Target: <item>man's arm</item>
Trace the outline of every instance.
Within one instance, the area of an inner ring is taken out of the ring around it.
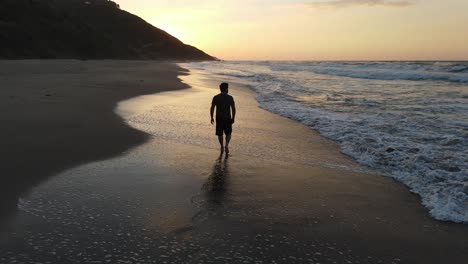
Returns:
[[[212,125],[214,122],[214,118],[213,118],[215,106],[214,99],[213,99],[210,110],[211,122]]]
[[[232,124],[236,123],[235,122],[236,110],[234,99],[233,99],[231,107],[232,109]]]

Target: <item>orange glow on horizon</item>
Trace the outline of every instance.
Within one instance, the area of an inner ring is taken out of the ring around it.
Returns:
[[[396,6],[392,5],[371,5],[315,6],[312,1],[287,0],[283,1],[271,0],[254,0],[244,4],[237,1],[216,1],[212,0],[175,2],[148,0],[116,0],[121,8],[140,16],[148,22],[178,38],[185,43],[195,46],[216,57],[229,60],[468,60],[468,0],[454,0],[440,1],[436,0],[414,1],[407,5]]]

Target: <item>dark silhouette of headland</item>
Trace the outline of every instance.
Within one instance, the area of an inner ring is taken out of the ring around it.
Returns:
[[[192,46],[187,45],[164,31],[153,26],[137,16],[120,9],[115,2],[107,0],[1,0],[0,5],[0,59],[106,59],[197,60],[214,60],[215,58]]]
[[[1,105],[3,110],[0,116],[4,129],[0,132],[1,143],[2,173],[0,180],[0,230],[15,217],[19,197],[27,194],[31,188],[64,169],[95,160],[104,159],[120,154],[130,148],[144,142],[147,138],[146,134],[129,127],[113,112],[116,102],[135,96],[166,90],[182,89],[188,87],[178,81],[177,75],[186,74],[177,65],[170,65],[163,61],[196,61],[215,60],[217,59],[196,48],[186,44],[162,30],[157,28],[138,17],[121,9],[115,2],[107,0],[0,0],[0,61],[0,84],[4,94]],[[74,60],[52,60],[20,61],[24,59],[78,59]],[[130,60],[157,60],[161,62],[128,61]],[[105,59],[120,60],[111,62],[102,61]]]

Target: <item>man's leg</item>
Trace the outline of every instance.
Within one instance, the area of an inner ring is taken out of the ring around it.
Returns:
[[[232,122],[233,121],[229,120],[226,123],[225,131],[226,137],[226,144],[225,151],[226,149],[226,154],[229,154],[229,144],[231,139],[232,127]]]
[[[218,136],[218,138],[221,148],[221,152],[225,151],[224,150],[223,136],[221,135],[222,136]]]
[[[219,121],[221,120],[216,119],[216,134],[218,137],[218,138],[220,145],[221,152],[224,152],[223,134],[223,127],[221,122]]]
[[[231,139],[231,135],[229,134],[230,135],[226,135],[226,145],[225,150],[226,148],[226,153],[229,154],[229,150],[228,146],[229,148],[229,143]]]

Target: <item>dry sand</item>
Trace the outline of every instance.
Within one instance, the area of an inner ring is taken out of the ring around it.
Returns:
[[[127,124],[144,132],[136,132],[128,126],[122,126],[133,134],[149,139],[146,143],[112,159],[97,161],[65,171],[46,181],[21,198],[17,216],[0,239],[0,260],[7,263],[11,261],[65,263],[117,262],[138,263],[394,263],[465,263],[468,259],[468,226],[441,222],[431,219],[415,195],[410,194],[404,186],[390,179],[369,171],[342,154],[337,146],[301,124],[269,113],[259,108],[252,92],[238,84],[231,84],[231,94],[235,95],[238,111],[231,149],[232,155],[220,157],[213,127],[209,123],[209,103],[219,81],[197,72],[182,77],[193,89],[139,97],[119,103],[118,110]],[[133,73],[153,69],[151,64],[131,63]],[[135,140],[122,147],[121,151],[141,141]],[[173,74],[180,71],[174,66],[166,66]],[[97,146],[89,144],[91,150]]]

